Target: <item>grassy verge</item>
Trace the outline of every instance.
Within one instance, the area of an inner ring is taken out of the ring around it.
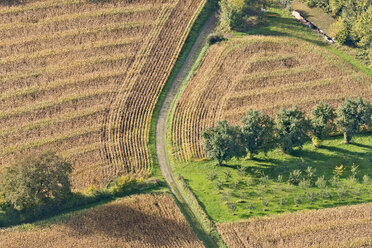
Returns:
[[[182,176],[175,176],[175,179],[180,188],[180,190],[187,200],[191,206],[195,214],[198,218],[205,230],[208,234],[219,247],[226,247],[226,245],[221,237],[218,232],[216,227],[204,210],[197,199],[184,180]],[[202,62],[205,55],[207,51],[209,46],[205,44],[205,46],[201,48],[200,52],[187,76],[182,83],[182,85],[175,98],[172,104],[170,114],[167,120],[167,150],[168,158],[173,170],[175,162],[174,162],[172,154],[172,146],[170,143],[170,125],[171,117],[173,114],[175,105],[187,84],[191,78]]]
[[[183,47],[172,71],[161,93],[155,106],[154,111],[152,115],[150,126],[149,143],[148,145],[152,159],[153,163],[153,176],[161,180],[164,180],[161,173],[157,158],[155,139],[156,130],[156,126],[158,119],[159,113],[162,105],[168,92],[172,85],[172,84],[184,63],[185,63],[186,59],[204,26],[211,14],[215,12],[218,6],[218,0],[208,0],[198,17],[195,21],[191,29],[188,37]]]
[[[309,142],[302,151],[298,151],[291,155],[287,155],[278,150],[269,153],[267,158],[262,154],[258,155],[255,160],[233,160],[221,167],[216,166],[216,161],[206,160],[197,162],[179,163],[174,168],[175,172],[182,175],[209,216],[216,222],[234,221],[256,216],[270,215],[285,212],[291,212],[306,209],[318,209],[342,205],[346,205],[372,201],[372,187],[371,183],[372,173],[372,135],[360,135],[354,139],[354,144],[348,145],[342,144],[342,137],[336,137],[325,141],[323,148],[314,150]],[[304,182],[299,184],[289,183],[290,174],[295,170],[301,171],[300,179]],[[335,166],[344,165],[345,170],[337,181],[333,180]],[[352,176],[351,169],[353,165],[359,165],[355,180]],[[306,171],[309,166],[317,170],[311,178]],[[324,176],[325,182],[324,186],[314,183]]]
[[[196,219],[194,214],[187,204],[183,199],[182,195],[177,191],[175,191],[175,192],[177,199],[175,199],[177,203],[180,207],[180,209],[185,216],[189,216],[190,218],[191,219],[186,218],[186,219],[193,228],[197,229],[196,235],[197,235],[199,239],[203,241],[204,245],[207,247],[214,247],[216,246],[212,240],[210,240],[210,238],[205,232],[205,226]],[[175,188],[176,188],[176,185],[170,185]]]
[[[155,169],[153,175],[156,177],[161,177],[160,169],[157,158],[156,146],[155,142],[156,126],[158,119],[159,113],[166,96],[173,83],[185,62],[191,50],[204,26],[208,20],[211,15],[216,11],[218,0],[208,0],[205,6],[201,12],[196,20],[184,45],[173,69],[156,104],[152,117],[150,129],[150,134],[149,147],[153,161]],[[181,210],[185,214],[191,218],[187,219],[190,223],[198,232],[196,232],[200,239],[204,241],[205,245],[208,247],[215,247],[216,242],[213,238],[213,242],[210,238],[205,232],[205,226],[197,219],[192,211],[184,200],[180,193],[176,191],[175,193],[178,199],[177,203],[181,206]],[[177,188],[174,184],[172,188]],[[204,52],[206,51],[206,48],[203,48]],[[197,217],[200,219],[200,216]],[[218,240],[222,240],[221,238]]]
[[[195,215],[197,216],[205,230],[209,233],[208,234],[213,240],[217,245],[219,247],[227,247],[225,243],[222,238],[218,232],[217,228],[210,218],[205,212],[205,211],[201,206],[198,200],[187,184],[183,177],[179,175],[176,180],[178,184],[179,185],[183,195],[186,197],[190,205],[191,205]]]

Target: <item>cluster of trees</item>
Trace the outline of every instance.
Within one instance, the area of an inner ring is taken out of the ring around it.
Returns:
[[[333,35],[338,42],[343,43],[351,43],[364,48],[371,48],[372,38],[372,2],[369,0],[303,0],[310,7],[318,6],[334,17],[339,18],[333,27],[334,32]]]
[[[229,160],[234,157],[238,157],[248,156],[252,158],[257,154],[262,151],[266,153],[278,146],[286,153],[291,153],[295,147],[300,149],[311,136],[315,147],[321,147],[321,141],[337,130],[337,125],[344,134],[344,139],[345,143],[349,143],[354,135],[359,132],[362,126],[371,127],[372,113],[372,104],[360,98],[354,100],[348,99],[336,110],[326,103],[322,102],[315,106],[311,114],[310,118],[307,118],[304,111],[300,110],[297,106],[291,109],[281,109],[277,115],[275,120],[269,116],[257,111],[249,110],[246,115],[242,120],[242,126],[231,126],[225,121],[219,121],[215,127],[207,128],[203,133],[203,148],[209,157],[217,160],[220,166],[225,161]]]
[[[271,4],[272,0],[220,0],[220,19],[222,27],[228,30],[242,30],[249,26],[253,26],[259,24],[263,22],[263,18],[262,14],[260,10],[261,8],[265,8]]]

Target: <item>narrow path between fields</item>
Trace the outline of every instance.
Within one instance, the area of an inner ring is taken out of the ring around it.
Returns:
[[[209,34],[212,33],[215,28],[217,23],[217,19],[214,13],[208,20],[204,26],[197,39],[175,79],[172,84],[172,85],[167,94],[160,110],[156,126],[156,131],[155,135],[157,156],[160,168],[163,176],[178,202],[180,202],[179,196],[183,197],[182,201],[186,203],[190,211],[194,215],[192,219],[183,208],[183,211],[195,231],[197,231],[195,225],[192,221],[193,218],[199,221],[198,226],[202,226],[200,221],[194,213],[187,200],[180,190],[179,186],[175,180],[167,157],[166,146],[167,123],[167,119],[171,109],[171,106],[176,96],[182,85],[182,83],[187,76],[205,43]],[[209,237],[211,243],[216,245],[214,241],[210,238],[204,229],[205,236]],[[199,237],[204,236],[199,234]],[[205,240],[202,241],[206,244]]]

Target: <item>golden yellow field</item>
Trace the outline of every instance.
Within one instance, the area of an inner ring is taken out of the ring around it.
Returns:
[[[92,184],[100,185],[112,177],[127,174],[144,176],[152,172],[152,162],[148,149],[150,121],[155,104],[177,58],[193,23],[207,0],[112,0],[102,1],[80,0],[32,0],[22,4],[9,6],[5,4],[0,5],[0,167],[14,162],[15,157],[37,151],[54,150],[72,162],[74,168],[72,179],[74,188],[79,189]]]
[[[244,222],[217,224],[218,229],[228,246],[236,248],[245,247],[263,248],[282,247],[300,248],[311,247],[333,247],[337,248],[364,247],[372,247],[372,204],[362,204],[364,205],[347,206],[343,207],[311,211],[299,212],[291,214],[284,214],[272,217],[256,218]]]
[[[372,100],[372,86],[370,78],[357,71],[337,57],[319,46],[292,38],[284,38],[257,36],[247,36],[242,38],[235,38],[214,45],[210,47],[202,63],[184,90],[175,106],[171,124],[171,138],[173,149],[176,158],[184,161],[205,156],[201,144],[201,135],[203,130],[214,125],[217,120],[227,120],[233,124],[237,124],[248,109],[260,110],[274,117],[280,108],[288,108],[297,105],[310,113],[313,106],[323,100],[336,107],[347,97],[356,97],[360,96]]]
[[[52,247],[54,248],[59,247],[63,248],[68,247],[88,247],[92,248],[99,247],[133,247],[137,248],[148,247],[204,247],[194,233],[173,199],[170,194],[154,195],[149,194],[133,196],[101,206],[79,212],[57,221],[40,224],[36,223],[31,226],[26,225],[0,230],[0,247]]]

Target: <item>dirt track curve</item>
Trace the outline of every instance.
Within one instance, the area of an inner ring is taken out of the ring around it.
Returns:
[[[212,33],[216,26],[217,22],[216,14],[213,14],[208,20],[204,26],[191,50],[187,57],[185,62],[174,80],[170,89],[167,94],[160,110],[156,127],[156,143],[157,157],[162,174],[178,202],[179,200],[177,196],[181,196],[188,207],[194,215],[194,219],[196,219],[200,222],[190,206],[187,200],[180,190],[180,189],[175,180],[167,157],[166,146],[167,123],[167,119],[171,109],[171,106],[176,96],[182,85],[182,83],[189,73],[202,48],[206,42],[209,34]],[[194,230],[197,231],[192,220],[185,210],[184,212],[186,217],[191,224]],[[210,242],[217,246],[210,237]],[[202,241],[206,244],[205,240]],[[207,232],[205,233],[208,237]]]

